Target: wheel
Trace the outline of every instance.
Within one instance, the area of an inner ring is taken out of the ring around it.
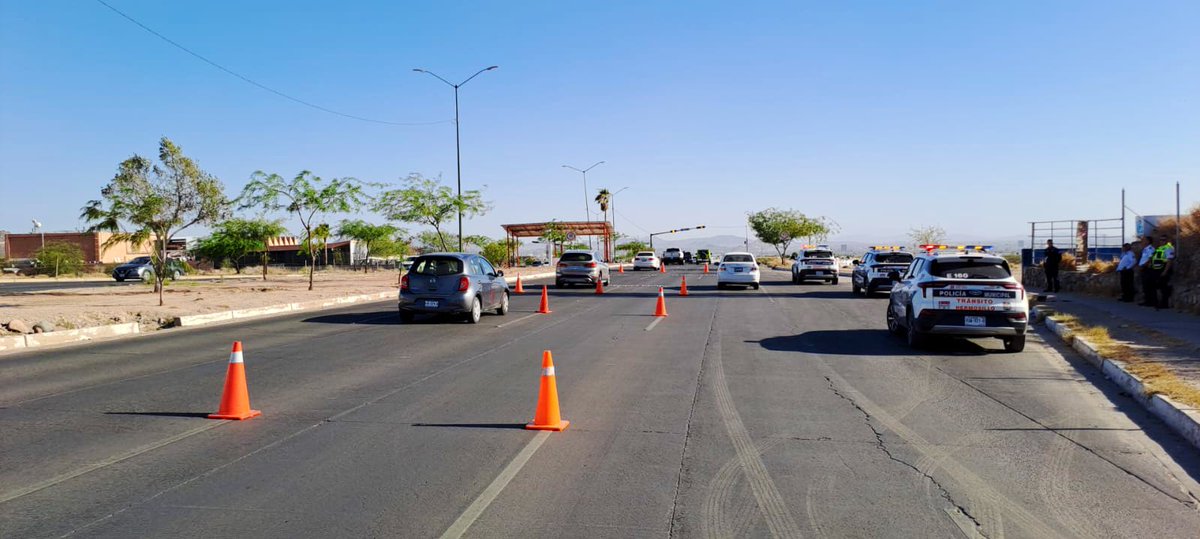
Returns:
[[[124,282],[125,279],[120,277],[115,277],[115,281],[118,282]]]
[[[795,271],[791,272],[791,280],[792,284],[799,284],[799,278]]]
[[[171,279],[175,281],[179,280],[182,275],[180,271],[176,270],[171,274]]]
[[[502,294],[502,299],[500,305],[496,310],[496,314],[501,316],[506,315],[509,311],[509,295],[507,291]]]
[[[605,279],[603,282],[603,286],[606,287],[610,286],[611,282],[610,277],[609,279]]]
[[[717,288],[718,290],[722,290],[726,288],[726,285],[727,284],[718,282],[717,284]]]
[[[561,281],[556,280],[555,284],[555,288],[563,288],[565,287],[563,282]]]
[[[836,285],[835,286],[839,284],[839,279],[835,278],[830,281],[832,285]]]
[[[852,295],[861,295],[862,290],[855,279],[851,276]]]
[[[902,334],[902,329],[896,316],[891,304],[889,303],[886,314],[886,324],[889,332],[894,335],[898,335]]]
[[[471,324],[476,324],[480,321],[482,314],[482,307],[480,299],[477,297],[473,299],[471,308],[465,316],[466,321]]]
[[[1003,338],[1004,347],[1006,352],[1017,353],[1024,350],[1026,339],[1026,335],[1021,335],[1017,336]]]
[[[414,312],[403,310],[399,310],[399,319],[401,323],[411,323],[414,319]]]
[[[867,284],[864,288],[863,294],[865,297],[869,297],[873,295],[875,292],[874,288]]]
[[[927,336],[919,332],[913,319],[910,307],[908,311],[906,319],[907,330],[906,337],[907,342],[910,347],[916,349],[922,348],[926,344]]]
[[[758,283],[755,283],[751,285],[754,290],[759,290],[760,288],[760,284]]]

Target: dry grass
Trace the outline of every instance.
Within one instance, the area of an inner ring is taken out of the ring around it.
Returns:
[[[1056,313],[1048,316],[1071,330],[1070,335],[1084,340],[1090,344],[1104,357],[1124,362],[1126,370],[1141,379],[1146,396],[1159,394],[1167,396],[1190,407],[1200,407],[1200,389],[1182,379],[1174,372],[1162,363],[1150,360],[1126,343],[1113,338],[1106,327],[1083,325],[1079,319],[1071,315]]]
[[[1115,271],[1118,261],[1116,260],[1094,260],[1090,262],[1085,270],[1086,273],[1097,274],[1109,273]]]
[[[1077,263],[1075,256],[1073,254],[1064,252],[1061,256],[1060,266],[1059,264],[1060,269],[1073,269],[1076,267]]]

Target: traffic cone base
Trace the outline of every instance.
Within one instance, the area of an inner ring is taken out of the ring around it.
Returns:
[[[241,345],[240,341],[235,341],[227,369],[226,379],[218,412],[207,416],[211,419],[234,420],[246,420],[261,415],[260,411],[251,409],[246,381]]]
[[[554,366],[551,352],[547,349],[543,354],[539,394],[534,421],[525,425],[525,429],[532,430],[561,431],[566,429],[570,422],[561,418],[559,407]]]
[[[548,290],[546,285],[543,285],[543,288],[539,308],[537,313],[542,314],[548,314],[552,312],[548,306]]]
[[[516,281],[514,293],[519,294],[523,294],[524,290],[520,274],[518,275]]]

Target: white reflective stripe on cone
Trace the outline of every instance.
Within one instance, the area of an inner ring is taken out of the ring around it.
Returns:
[[[243,363],[243,352],[233,352],[229,361],[231,364],[236,363]]]
[[[542,370],[542,376],[554,376],[555,374],[555,370],[553,366],[549,366],[551,367],[543,367]]]

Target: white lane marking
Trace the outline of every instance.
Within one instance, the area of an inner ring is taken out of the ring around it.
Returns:
[[[53,486],[104,467],[112,465],[181,440],[224,424],[224,422],[213,422],[139,447],[127,452],[113,456],[66,473],[16,490],[10,491],[0,495],[0,503],[4,503]]]
[[[441,535],[442,539],[456,539],[462,537],[467,531],[531,458],[538,449],[549,437],[551,433],[547,431],[541,431],[525,446],[491,483],[467,508],[445,532]]]
[[[524,320],[538,316],[538,313],[533,313],[527,315],[505,323],[496,325],[495,328],[501,328],[506,327],[510,325],[515,324]]]
[[[645,331],[652,331],[656,325],[660,323],[664,318],[665,317],[656,317],[654,321],[649,324],[645,329]]]

